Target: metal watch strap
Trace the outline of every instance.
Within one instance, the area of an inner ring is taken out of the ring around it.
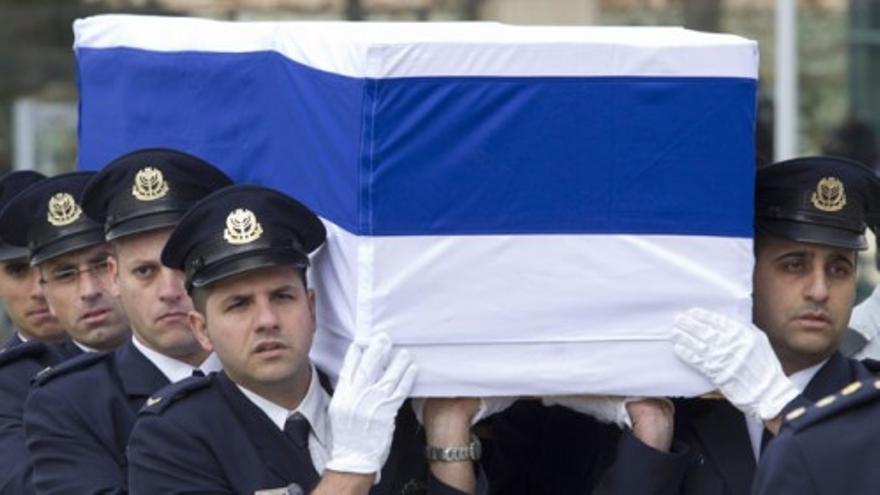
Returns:
[[[469,461],[476,461],[480,459],[482,452],[481,443],[476,435],[470,434],[470,442],[467,446],[445,447],[425,446],[425,454],[428,461],[452,462]]]

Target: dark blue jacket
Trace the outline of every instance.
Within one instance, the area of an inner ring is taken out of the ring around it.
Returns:
[[[33,377],[42,370],[57,364],[81,351],[72,344],[49,344],[35,341],[23,342],[15,335],[0,352],[0,494],[24,494],[33,493],[31,478],[32,468],[25,446],[25,435],[22,419],[23,405],[28,394]]]
[[[689,446],[693,452],[689,468],[682,479],[679,494],[718,495],[737,495],[750,493],[756,470],[756,464],[748,433],[744,415],[725,400],[709,400],[689,399],[676,402],[675,438]],[[851,382],[871,375],[870,371],[860,362],[835,353],[820,369],[805,388],[801,402],[804,398],[812,402],[837,391]]]
[[[60,494],[123,493],[127,491],[127,468],[125,449],[138,411],[150,395],[169,383],[166,377],[130,342],[116,351],[86,354],[63,363],[38,377],[25,404],[24,419],[28,450],[34,465],[34,484],[40,494]]]
[[[129,442],[130,487],[133,494],[251,494],[258,490],[275,489],[302,482],[308,461],[298,456],[290,441],[264,413],[246,397],[224,373],[183,380],[160,391],[142,411]],[[424,443],[416,442],[418,427],[408,403],[399,414],[390,456],[383,469],[380,483],[372,489],[371,494],[415,495],[425,493],[452,495],[462,493],[437,482],[429,483],[424,455]],[[314,487],[302,486],[306,492]]]
[[[880,376],[874,376],[853,383],[825,399],[802,410],[792,411],[784,423],[779,435],[769,446],[759,464],[752,491],[756,495],[866,495],[880,492],[880,471],[876,454],[880,439]]]
[[[487,475],[490,492],[499,495],[564,494],[627,494],[650,495],[675,493],[675,486],[687,468],[687,449],[682,445],[674,445],[672,454],[662,453],[647,446],[627,432],[621,432],[617,426],[601,423],[590,417],[560,406],[546,407],[536,400],[520,400],[509,409],[479,424],[478,429],[484,429],[484,458],[482,465]],[[646,478],[652,480],[658,490],[647,490]]]

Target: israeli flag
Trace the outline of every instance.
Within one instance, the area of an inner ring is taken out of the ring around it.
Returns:
[[[160,145],[188,151],[219,165],[238,181],[265,184],[286,191],[314,209],[329,227],[328,243],[315,255],[312,275],[319,302],[319,325],[312,358],[333,375],[348,344],[382,331],[413,354],[420,369],[415,395],[487,395],[589,393],[685,396],[709,390],[708,384],[674,356],[669,338],[675,313],[693,306],[706,307],[743,320],[750,320],[753,227],[754,125],[758,59],[756,43],[735,36],[699,33],[677,28],[519,27],[490,23],[235,23],[193,19],[110,15],[75,22],[80,94],[80,168],[96,169],[131,149]]]

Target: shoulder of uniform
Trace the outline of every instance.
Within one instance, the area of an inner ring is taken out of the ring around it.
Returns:
[[[167,385],[155,393],[147,399],[139,414],[146,415],[159,415],[163,413],[174,403],[178,402],[182,399],[210,385],[213,381],[214,373],[204,376],[198,376],[190,377],[175,383]]]
[[[813,405],[800,407],[789,412],[785,417],[785,425],[792,428],[795,432],[799,432],[842,414],[848,410],[869,402],[880,400],[880,377],[852,382],[837,393],[829,395],[817,401]]]
[[[42,386],[57,378],[68,374],[72,372],[88,368],[100,362],[107,360],[114,353],[110,352],[88,352],[72,358],[54,366],[45,368],[36,375],[33,382],[37,386]]]
[[[40,358],[49,350],[45,343],[34,341],[29,341],[0,350],[0,367],[24,358]]]
[[[861,361],[861,362],[867,369],[873,373],[877,373],[880,372],[880,361],[873,359],[868,358]]]

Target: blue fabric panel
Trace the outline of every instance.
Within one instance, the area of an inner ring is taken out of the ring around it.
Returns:
[[[357,232],[358,168],[362,121],[361,108],[364,81],[319,71],[290,61],[275,52],[223,53],[182,52],[164,53],[125,48],[99,49],[77,49],[80,96],[79,168],[89,170],[101,168],[118,155],[141,147],[166,146],[196,154],[222,168],[237,182],[264,184],[288,192],[347,230]]]
[[[219,165],[238,181],[271,185],[294,195],[329,220],[354,233],[368,235],[406,235],[624,233],[752,236],[754,146],[753,138],[756,80],[731,78],[642,78],[452,77],[381,79],[355,79],[312,69],[272,52],[231,53],[153,52],[124,48],[78,49],[81,96],[80,168],[96,170],[120,154],[144,146],[172,146],[194,153]]]
[[[728,78],[495,78],[425,78],[376,81],[367,91],[375,106],[372,156],[362,204],[372,206],[362,230],[374,235],[537,233],[622,233],[751,236],[753,208],[755,80]]]

